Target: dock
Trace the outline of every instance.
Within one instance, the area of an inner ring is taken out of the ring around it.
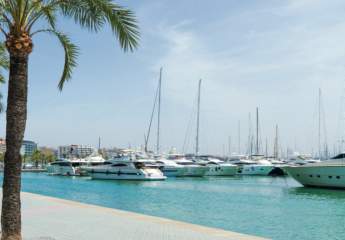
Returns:
[[[93,240],[97,239],[102,240],[161,240],[265,240],[263,238],[212,228],[156,217],[131,212],[71,201],[24,192],[22,195],[22,212],[23,218],[22,222],[23,240],[70,240],[74,239],[89,240]]]

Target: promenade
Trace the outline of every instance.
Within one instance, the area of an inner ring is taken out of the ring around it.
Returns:
[[[65,200],[28,193],[22,193],[23,235],[23,240],[101,240],[165,240],[220,240],[263,240],[263,238],[212,228],[156,217],[119,210]]]

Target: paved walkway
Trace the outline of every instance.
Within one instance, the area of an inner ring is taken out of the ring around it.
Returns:
[[[194,240],[264,240],[262,238],[211,228],[186,223],[119,210],[107,208],[54,198],[28,193],[22,193],[23,231],[24,240],[109,240]]]

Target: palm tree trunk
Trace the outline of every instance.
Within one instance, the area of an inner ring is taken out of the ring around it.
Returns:
[[[10,68],[7,105],[6,140],[6,151],[4,161],[5,165],[4,170],[3,191],[2,208],[1,221],[2,233],[1,240],[21,240],[21,202],[20,198],[21,180],[21,173],[22,161],[20,151],[24,135],[27,113],[27,93],[28,59],[29,53],[21,52],[10,53]]]

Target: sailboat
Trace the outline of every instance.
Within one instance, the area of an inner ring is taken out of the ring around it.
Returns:
[[[206,156],[203,157],[199,155],[199,140],[200,118],[200,105],[201,89],[201,85],[202,81],[200,78],[198,86],[198,96],[197,113],[197,117],[196,138],[195,160],[195,162],[196,162],[201,165],[206,167],[206,170],[204,174],[206,176],[232,176],[236,174],[237,170],[237,166],[233,164],[229,163],[213,158]]]
[[[239,176],[240,175],[259,175],[268,176],[272,172],[275,167],[271,162],[266,159],[265,160],[265,156],[260,154],[259,143],[259,112],[257,107],[256,109],[256,129],[255,150],[255,154],[250,156],[250,157],[252,161],[249,162],[249,164],[242,164],[238,171]]]

